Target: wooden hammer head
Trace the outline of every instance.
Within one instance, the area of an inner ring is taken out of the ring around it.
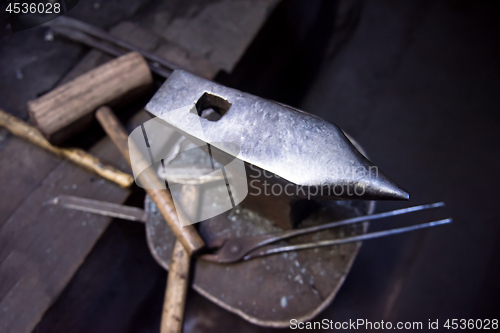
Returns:
[[[104,64],[78,77],[42,96],[28,103],[28,107],[31,121],[51,143],[58,144],[86,127],[93,120],[93,112],[101,105],[116,105],[119,101],[128,100],[145,92],[152,87],[153,79],[147,63],[139,53],[131,52]]]

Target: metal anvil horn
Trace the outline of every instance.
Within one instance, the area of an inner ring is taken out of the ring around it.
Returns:
[[[235,154],[234,149],[227,149],[235,145],[239,147],[236,158],[277,176],[275,181],[299,187],[316,187],[320,189],[315,195],[334,199],[395,200],[409,200],[409,194],[388,177],[357,150],[339,127],[318,117],[279,103],[271,101],[206,80],[184,71],[176,70],[161,87],[148,104],[146,110],[188,136],[203,141],[229,154]],[[214,113],[208,117],[202,114],[205,110]],[[305,193],[302,188],[298,195]]]

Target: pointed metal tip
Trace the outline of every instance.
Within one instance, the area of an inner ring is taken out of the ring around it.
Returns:
[[[409,200],[410,196],[410,194],[406,191],[395,184],[385,184],[387,185],[382,187],[381,195],[383,195],[385,200]]]
[[[51,199],[42,203],[43,206],[50,205],[57,205],[59,202],[59,197],[55,197]]]
[[[410,194],[395,183],[388,179],[384,179],[380,178],[376,182],[371,184],[371,191],[369,191],[369,195],[375,200],[409,200]]]
[[[409,200],[410,198],[410,194],[404,190],[400,188],[399,189],[396,193],[395,191],[394,199],[399,200]]]

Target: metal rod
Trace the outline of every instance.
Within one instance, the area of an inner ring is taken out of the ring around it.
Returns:
[[[43,135],[38,129],[18,118],[8,113],[0,108],[0,127],[4,127],[13,134],[36,145],[37,146],[55,155],[66,159],[79,166],[119,185],[126,188],[132,185],[134,181],[133,176],[104,163],[96,157],[78,148],[62,148],[52,145]]]
[[[258,252],[254,254],[250,253],[243,258],[243,260],[247,260],[259,257],[277,253],[293,251],[334,245],[338,245],[348,243],[383,237],[412,231],[451,223],[452,221],[451,217],[446,219],[410,226],[377,232],[368,233],[356,236],[331,240],[326,240],[310,243],[300,244],[298,245],[282,246],[273,247],[263,251]]]
[[[442,207],[446,204],[443,202],[438,202],[436,203],[428,204],[416,206],[380,213],[355,217],[316,226],[287,231],[274,236],[270,235],[269,239],[259,242],[259,246],[276,242],[277,241],[306,234],[328,229],[345,225],[385,218],[409,213],[424,210]]]
[[[84,33],[68,28],[61,26],[54,25],[50,27],[54,32],[65,37],[74,41],[79,42],[88,46],[109,54],[113,56],[118,57],[126,53],[102,42],[89,36]],[[169,77],[172,71],[169,69],[165,69],[154,65],[148,62],[149,67],[151,71],[165,78]],[[145,55],[141,53],[143,56]]]
[[[60,195],[47,202],[47,204],[58,205],[68,209],[72,209],[111,217],[134,221],[144,222],[145,224],[147,218],[145,210],[139,208],[90,199],[66,195]]]
[[[107,32],[84,22],[65,16],[63,16],[47,24],[54,27],[61,26],[79,31],[100,39],[125,49],[129,51],[135,51],[141,53],[143,57],[151,61],[156,62],[172,71],[180,67],[147,51],[124,41],[114,37]]]
[[[438,203],[428,204],[411,207],[370,215],[360,216],[311,227],[281,232],[280,233],[268,234],[253,236],[247,236],[225,239],[215,239],[209,246],[209,248],[217,248],[216,253],[208,253],[200,256],[205,260],[223,263],[235,262],[244,258],[249,253],[263,246],[282,240],[327,229],[355,223],[385,218],[433,208],[443,207],[445,202],[436,202]]]

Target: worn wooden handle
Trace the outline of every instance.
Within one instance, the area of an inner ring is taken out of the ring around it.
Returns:
[[[42,148],[56,155],[64,158],[106,179],[114,182],[123,187],[129,187],[134,181],[133,177],[129,174],[123,172],[103,163],[97,158],[80,149],[72,148],[62,148],[56,147],[49,143],[37,129],[23,121],[11,115],[0,109],[0,125],[9,130],[12,134],[29,141]]]
[[[178,215],[183,213],[176,210],[171,196],[168,190],[164,189],[154,189],[148,188],[147,184],[156,184],[159,178],[152,169],[146,169],[141,175],[141,181],[144,185],[145,189],[158,208],[160,212],[172,230],[176,237],[184,246],[188,254],[191,255],[204,247],[204,243],[193,225],[181,226]],[[125,158],[130,162],[128,148],[129,143],[127,133],[112,111],[109,107],[100,107],[96,113],[96,117],[105,131],[118,148]]]
[[[181,333],[183,326],[183,318],[186,299],[188,288],[190,265],[190,256],[179,241],[176,241],[173,251],[168,273],[167,284],[162,315],[160,330],[161,333]]]
[[[28,107],[31,121],[51,143],[59,143],[72,135],[77,131],[81,130],[93,120],[93,113],[99,106],[113,103],[127,101],[141,93],[147,91],[152,84],[153,78],[147,63],[139,53],[131,52],[104,64],[78,77],[42,96],[28,103]]]

